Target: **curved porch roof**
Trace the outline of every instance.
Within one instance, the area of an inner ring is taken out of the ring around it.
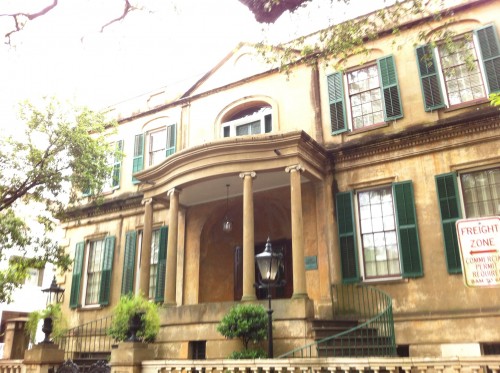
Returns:
[[[323,180],[330,169],[330,165],[326,150],[307,134],[303,130],[294,132],[226,138],[186,149],[174,154],[155,166],[139,172],[134,175],[141,183],[140,189],[144,194],[144,198],[163,198],[171,188],[181,189],[180,203],[185,206],[189,206],[220,199],[226,198],[226,184],[230,185],[231,196],[242,194],[242,182],[239,178],[239,173],[252,171],[256,172],[257,176],[254,182],[254,192],[270,189],[289,184],[289,176],[285,171],[286,167],[299,164],[305,169],[301,178],[313,181]]]

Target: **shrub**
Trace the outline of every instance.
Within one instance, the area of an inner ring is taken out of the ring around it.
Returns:
[[[142,296],[134,295],[127,295],[121,297],[119,302],[113,311],[113,319],[111,327],[107,330],[109,335],[119,342],[124,341],[129,337],[129,321],[131,317],[137,314],[141,314],[141,318],[143,326],[137,333],[138,339],[145,342],[150,342],[154,341],[159,331],[159,325],[158,306],[154,303],[149,301]]]
[[[29,337],[31,343],[34,344],[38,326],[40,320],[42,320],[48,317],[52,318],[53,324],[53,330],[51,334],[52,339],[56,339],[64,334],[67,328],[66,321],[63,316],[61,309],[60,304],[49,304],[45,309],[37,311],[30,312],[28,316],[28,320],[25,326],[25,332]]]
[[[259,305],[245,304],[240,304],[231,308],[229,312],[223,317],[216,330],[228,339],[239,338],[242,342],[245,350],[241,352],[233,352],[232,356],[242,356],[233,358],[255,358],[259,354],[259,350],[248,350],[248,346],[249,342],[258,343],[267,338],[267,326],[268,320],[266,312],[263,306]]]
[[[231,359],[254,359],[265,358],[267,357],[267,353],[261,349],[247,349],[249,350],[238,351],[234,351],[230,354],[228,358]]]

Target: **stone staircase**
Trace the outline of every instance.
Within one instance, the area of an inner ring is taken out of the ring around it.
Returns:
[[[371,326],[361,326],[357,320],[342,319],[344,320],[326,320],[312,320],[310,326],[313,337],[316,342],[316,351],[318,357],[356,357],[379,356],[390,356],[388,352],[393,345],[391,336],[384,336],[380,330]]]

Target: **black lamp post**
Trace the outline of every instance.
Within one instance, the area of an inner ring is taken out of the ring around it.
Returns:
[[[56,281],[56,277],[54,276],[52,281],[50,287],[42,290],[43,293],[47,293],[47,300],[46,305],[52,304],[61,303],[63,298],[63,295],[65,290],[57,285]]]
[[[271,307],[271,295],[270,288],[280,285],[283,283],[278,283],[279,271],[282,259],[282,253],[273,252],[269,237],[268,238],[263,252],[255,256],[255,260],[259,270],[259,282],[255,287],[263,288],[267,288],[268,308],[267,312],[268,314],[268,358],[273,358],[273,347],[272,324],[272,315],[273,311]]]
[[[57,285],[55,275],[52,281],[50,287],[42,290],[43,293],[47,293],[47,303],[46,301],[47,306],[54,304],[61,303],[63,298],[64,289]],[[42,328],[42,332],[44,332],[45,336],[44,340],[40,343],[46,344],[50,344],[54,343],[50,339],[50,335],[53,330],[53,320],[50,316],[44,318]]]

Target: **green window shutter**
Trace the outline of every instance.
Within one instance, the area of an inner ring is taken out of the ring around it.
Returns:
[[[120,185],[121,168],[122,160],[121,156],[116,156],[115,154],[112,175],[112,187],[119,187]],[[123,140],[120,140],[116,142],[116,151],[120,152],[120,154],[123,150]]]
[[[418,235],[418,231],[414,199],[413,187],[411,180],[392,184],[396,213],[397,231],[402,263],[402,274],[404,278],[415,277],[419,277],[423,276],[423,269]]]
[[[166,157],[167,157],[175,153],[176,147],[176,125],[174,124],[172,125],[167,126],[167,132],[166,130],[167,135],[166,146]]]
[[[461,262],[455,222],[462,217],[456,174],[454,173],[440,174],[435,177],[441,220],[445,251],[448,273],[453,274],[462,273]]]
[[[132,173],[135,173],[142,170],[144,165],[144,134],[140,134],[135,136],[134,144],[133,167]],[[137,183],[139,182],[136,178],[132,177],[132,181],[133,183]]]
[[[419,71],[420,80],[424,103],[425,111],[431,111],[445,106],[442,94],[442,91],[433,49],[430,45],[425,45],[416,48],[417,63]]]
[[[329,98],[330,118],[331,124],[331,133],[336,134],[347,131],[347,124],[344,100],[343,83],[342,74],[338,72],[333,74],[332,74],[327,77],[328,92]]]
[[[101,278],[99,297],[99,304],[102,306],[108,305],[110,298],[111,281],[112,275],[112,269],[114,252],[115,242],[115,236],[109,236],[105,238],[104,247]]]
[[[79,307],[80,295],[80,288],[83,266],[84,250],[85,246],[85,242],[80,242],[76,244],[73,268],[72,280],[70,298],[70,302],[69,306],[73,309]]]
[[[122,295],[133,294],[134,284],[135,264],[137,233],[136,231],[130,231],[126,233],[126,236],[124,254],[124,260],[122,276],[122,284],[121,293]]]
[[[160,227],[160,239],[158,255],[157,274],[157,279],[155,293],[155,302],[163,302],[164,300],[165,279],[166,269],[167,240],[168,238],[168,226]]]
[[[403,117],[402,107],[396,69],[394,59],[392,55],[378,59],[377,64],[380,78],[384,107],[384,117],[385,121],[398,119]]]
[[[479,49],[480,49],[489,92],[491,93],[500,91],[500,45],[495,27],[492,25],[474,30],[479,42]]]
[[[353,207],[353,194],[351,190],[350,192],[342,192],[336,194],[336,212],[339,240],[342,277],[344,283],[354,283],[360,281],[358,259],[355,232],[355,227]]]

